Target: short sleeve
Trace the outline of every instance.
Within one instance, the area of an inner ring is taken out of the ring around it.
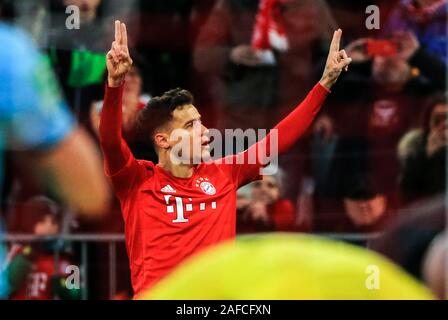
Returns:
[[[0,25],[0,40],[7,45],[0,52],[0,117],[2,134],[6,148],[15,149],[39,149],[52,147],[65,138],[73,130],[74,121],[60,92],[60,88],[47,59],[35,47],[31,41],[26,35],[15,29]]]

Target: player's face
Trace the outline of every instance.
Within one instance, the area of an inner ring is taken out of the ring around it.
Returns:
[[[197,164],[210,157],[209,144],[208,129],[201,123],[201,116],[196,108],[190,104],[174,110],[173,113],[173,119],[171,123],[171,137],[173,137],[173,133],[180,133],[183,139],[171,139],[172,148],[175,144],[181,144],[182,154],[182,159]]]

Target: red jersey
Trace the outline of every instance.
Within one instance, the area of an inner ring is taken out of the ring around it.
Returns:
[[[125,223],[125,235],[131,270],[133,287],[136,294],[162,278],[187,257],[210,245],[234,238],[236,231],[236,191],[239,186],[260,177],[258,165],[252,165],[200,164],[195,169],[191,178],[176,178],[159,166],[147,161],[136,161],[131,158],[126,167],[116,174],[110,176],[115,191],[120,201]]]
[[[235,238],[236,222],[236,190],[241,186],[260,177],[261,164],[239,164],[238,157],[245,157],[250,149],[270,146],[269,135],[246,151],[233,156],[232,164],[216,161],[197,165],[192,176],[188,178],[176,178],[159,166],[148,161],[136,160],[121,136],[121,99],[123,86],[116,88],[107,87],[100,122],[100,141],[104,156],[106,174],[111,180],[113,188],[120,202],[125,224],[125,235],[130,264],[133,289],[135,295],[150,287],[167,274],[187,257],[211,245]],[[279,140],[278,151],[283,152],[302,135],[320,108],[328,91],[320,85],[316,85],[305,101],[277,126]]]
[[[54,299],[54,293],[52,290],[52,279],[55,277],[63,277],[67,276],[66,271],[67,266],[71,265],[70,261],[63,257],[59,257],[58,265],[58,269],[55,269],[56,266],[54,256],[53,254],[39,254],[31,260],[31,269],[25,280],[19,289],[11,295],[10,300],[49,300]],[[17,255],[22,254],[27,249],[21,246],[15,246],[10,254],[13,260]]]

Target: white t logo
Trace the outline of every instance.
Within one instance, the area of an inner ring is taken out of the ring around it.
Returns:
[[[189,220],[184,217],[184,215],[183,202],[181,197],[174,197],[175,199],[176,204],[177,218],[171,222],[175,223],[179,223],[188,222]],[[174,213],[174,207],[173,205],[169,205],[169,199],[173,196],[171,195],[164,195],[164,198],[167,205],[167,213]]]

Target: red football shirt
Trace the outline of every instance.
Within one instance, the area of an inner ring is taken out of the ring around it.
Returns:
[[[104,156],[106,175],[110,177],[115,192],[120,201],[125,224],[125,235],[131,270],[132,283],[135,295],[152,286],[187,257],[209,246],[235,237],[236,221],[236,192],[237,188],[260,177],[260,164],[243,164],[235,158],[245,157],[249,151],[230,156],[234,158],[232,164],[213,162],[200,164],[195,167],[192,177],[186,179],[174,177],[159,166],[147,161],[136,160],[123,140],[121,130],[121,106],[123,86],[115,88],[107,87],[100,122],[100,141]],[[278,129],[278,153],[284,152],[304,133],[319,110],[329,91],[318,83],[301,104],[273,129]],[[267,151],[261,154],[270,154],[270,134],[248,150],[263,148]]]
[[[191,178],[176,178],[159,166],[147,161],[137,161],[131,156],[125,167],[117,173],[110,176],[115,191],[120,201],[125,224],[125,235],[131,270],[132,282],[135,294],[153,285],[187,257],[210,245],[235,237],[236,223],[236,191],[239,186],[259,178],[260,165],[234,165],[210,163],[202,163],[196,167]]]

